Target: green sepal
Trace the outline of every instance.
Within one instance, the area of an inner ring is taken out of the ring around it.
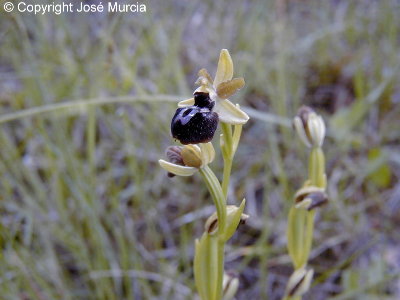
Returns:
[[[236,210],[231,213],[227,213],[227,220],[225,229],[221,237],[223,241],[224,242],[228,241],[233,235],[235,232],[242,218],[243,211],[245,206],[245,200],[244,198],[240,205]]]

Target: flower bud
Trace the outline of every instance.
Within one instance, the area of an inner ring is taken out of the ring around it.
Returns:
[[[304,208],[308,210],[309,211],[315,208],[323,205],[327,203],[328,199],[327,195],[324,190],[324,189],[313,186],[306,186],[297,191],[297,192],[294,197],[295,199],[296,207],[299,208]]]
[[[202,164],[201,153],[199,147],[194,145],[187,145],[182,149],[181,153],[182,159],[184,163],[184,165],[191,167],[199,168]]]
[[[159,163],[161,167],[168,171],[168,176],[172,177],[176,175],[183,176],[190,176],[194,174],[198,169],[203,167],[207,165],[212,162],[215,156],[215,151],[211,143],[204,143],[197,145],[186,145],[182,147],[176,146],[171,146],[167,148],[166,155],[169,161],[167,161],[160,159]]]
[[[239,207],[232,205],[228,205],[226,208],[227,212],[227,216],[225,232],[223,234],[225,240],[228,240],[234,233],[239,225],[245,223],[249,216],[247,214],[243,214],[244,205],[246,204],[244,199]],[[214,235],[218,230],[218,221],[217,214],[216,212],[210,216],[207,220],[205,224],[205,231],[210,235]]]
[[[309,290],[314,271],[313,273],[313,269],[307,270],[304,268],[300,268],[293,273],[289,279],[286,289],[286,295],[293,298],[302,296],[303,295]]]
[[[237,276],[234,272],[230,271],[224,273],[223,282],[223,296],[222,300],[228,300],[233,299],[238,289],[239,285],[239,280]]]
[[[321,116],[317,115],[311,108],[306,106],[302,106],[298,111],[297,115],[293,121],[293,125],[298,134],[300,138],[306,146],[311,147],[321,147],[325,136],[325,130],[326,132],[325,124]]]

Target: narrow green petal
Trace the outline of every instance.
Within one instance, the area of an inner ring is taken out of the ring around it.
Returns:
[[[244,87],[245,83],[245,82],[243,78],[234,78],[234,79],[220,83],[216,88],[217,95],[222,99],[226,99],[230,97],[235,94],[238,90]]]
[[[176,175],[181,176],[190,176],[194,174],[198,169],[197,168],[184,166],[179,165],[168,162],[164,160],[160,159],[159,162],[160,166],[167,171]]]
[[[232,237],[236,230],[243,216],[243,218],[244,222],[248,217],[248,215],[243,214],[243,212],[245,205],[245,199],[244,199],[239,207],[235,207],[228,212],[227,213],[227,225],[224,234],[224,241],[227,241]]]

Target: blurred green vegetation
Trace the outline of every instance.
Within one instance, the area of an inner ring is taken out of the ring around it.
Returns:
[[[199,68],[205,67],[214,74],[220,49],[229,48],[236,67],[235,75],[245,77],[247,85],[232,101],[240,103],[252,118],[245,128],[234,166],[228,202],[237,204],[244,196],[247,200],[246,212],[252,216],[246,226],[242,226],[227,249],[227,267],[240,273],[240,286],[237,299],[281,299],[291,268],[285,245],[287,212],[294,192],[306,177],[307,152],[290,128],[290,121],[300,104],[309,104],[327,120],[328,136],[324,148],[326,152],[330,204],[320,209],[316,222],[315,239],[310,265],[316,270],[314,286],[304,299],[400,299],[400,218],[399,149],[400,133],[399,54],[400,6],[398,1],[318,1],[314,0],[238,1],[173,1],[147,0],[147,14],[71,14],[35,16],[28,14],[0,12],[0,230],[1,244],[0,281],[1,299],[191,299],[194,287],[192,269],[194,237],[199,237],[206,217],[213,212],[212,202],[199,177],[169,179],[157,163],[167,145],[174,143],[169,134],[169,123],[178,101],[190,97]],[[222,164],[218,159],[211,165],[220,177]]]

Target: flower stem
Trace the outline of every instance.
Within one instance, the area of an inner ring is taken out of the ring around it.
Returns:
[[[226,203],[224,195],[219,182],[217,178],[211,169],[207,166],[200,168],[200,172],[212,197],[217,210],[218,226],[218,234],[222,233],[225,229],[226,217]]]
[[[222,135],[221,148],[224,162],[224,166],[222,186],[223,193],[226,199],[227,198],[228,190],[229,185],[233,159],[240,140],[242,129],[242,125],[234,125],[234,130],[232,135],[232,125],[225,123],[221,123]]]
[[[218,228],[216,246],[217,247],[212,250],[217,252],[217,261],[211,262],[216,265],[217,278],[216,282],[209,282],[209,288],[213,289],[209,294],[212,298],[211,300],[220,300],[222,297],[222,291],[224,268],[224,249],[225,243],[222,237],[226,226],[226,198],[223,192],[218,180],[212,170],[207,166],[203,167],[205,168],[200,169],[200,172],[214,201],[215,206],[216,206],[218,222]]]
[[[223,175],[222,188],[223,194],[225,199],[227,199],[228,189],[230,180],[230,176],[232,167],[232,159],[225,159],[224,157],[224,166]]]
[[[230,180],[230,177],[232,166],[233,157],[232,152],[233,148],[232,137],[232,129],[230,124],[222,123],[221,122],[222,134],[222,139],[223,139],[221,144],[222,152],[224,163],[223,178],[222,185],[222,189],[225,199],[227,198],[228,189]]]
[[[292,207],[289,213],[288,228],[288,250],[293,262],[295,269],[301,268],[307,265],[312,246],[313,234],[314,228],[315,210],[308,211]],[[313,147],[310,153],[308,175],[310,185],[322,188],[326,188],[325,161],[324,154],[321,147]],[[302,300],[301,296],[292,297],[286,296],[283,300]]]
[[[224,146],[229,151],[229,155],[232,151],[232,128],[230,124],[225,123],[221,122],[221,126],[224,142]]]
[[[310,154],[309,165],[309,177],[311,185],[316,186],[321,188],[325,188],[326,183],[325,182],[325,161],[324,154],[321,148],[319,147],[313,147]]]
[[[222,294],[224,267],[224,252],[225,244],[224,233],[226,226],[226,205],[231,172],[232,168],[233,157],[239,142],[241,133],[241,125],[236,126],[233,134],[231,124],[221,123],[222,131],[221,147],[224,163],[222,186],[212,170],[207,166],[199,170],[213,199],[217,211],[218,227],[217,237],[218,239],[215,251],[217,251],[217,261],[213,261],[216,265],[217,279],[215,283],[209,283],[210,295],[211,299],[206,300],[218,300],[222,299]]]
[[[224,264],[224,257],[225,243],[223,240],[219,239],[218,244],[218,268],[217,285],[216,298],[214,299],[218,300],[222,299],[223,287]]]

